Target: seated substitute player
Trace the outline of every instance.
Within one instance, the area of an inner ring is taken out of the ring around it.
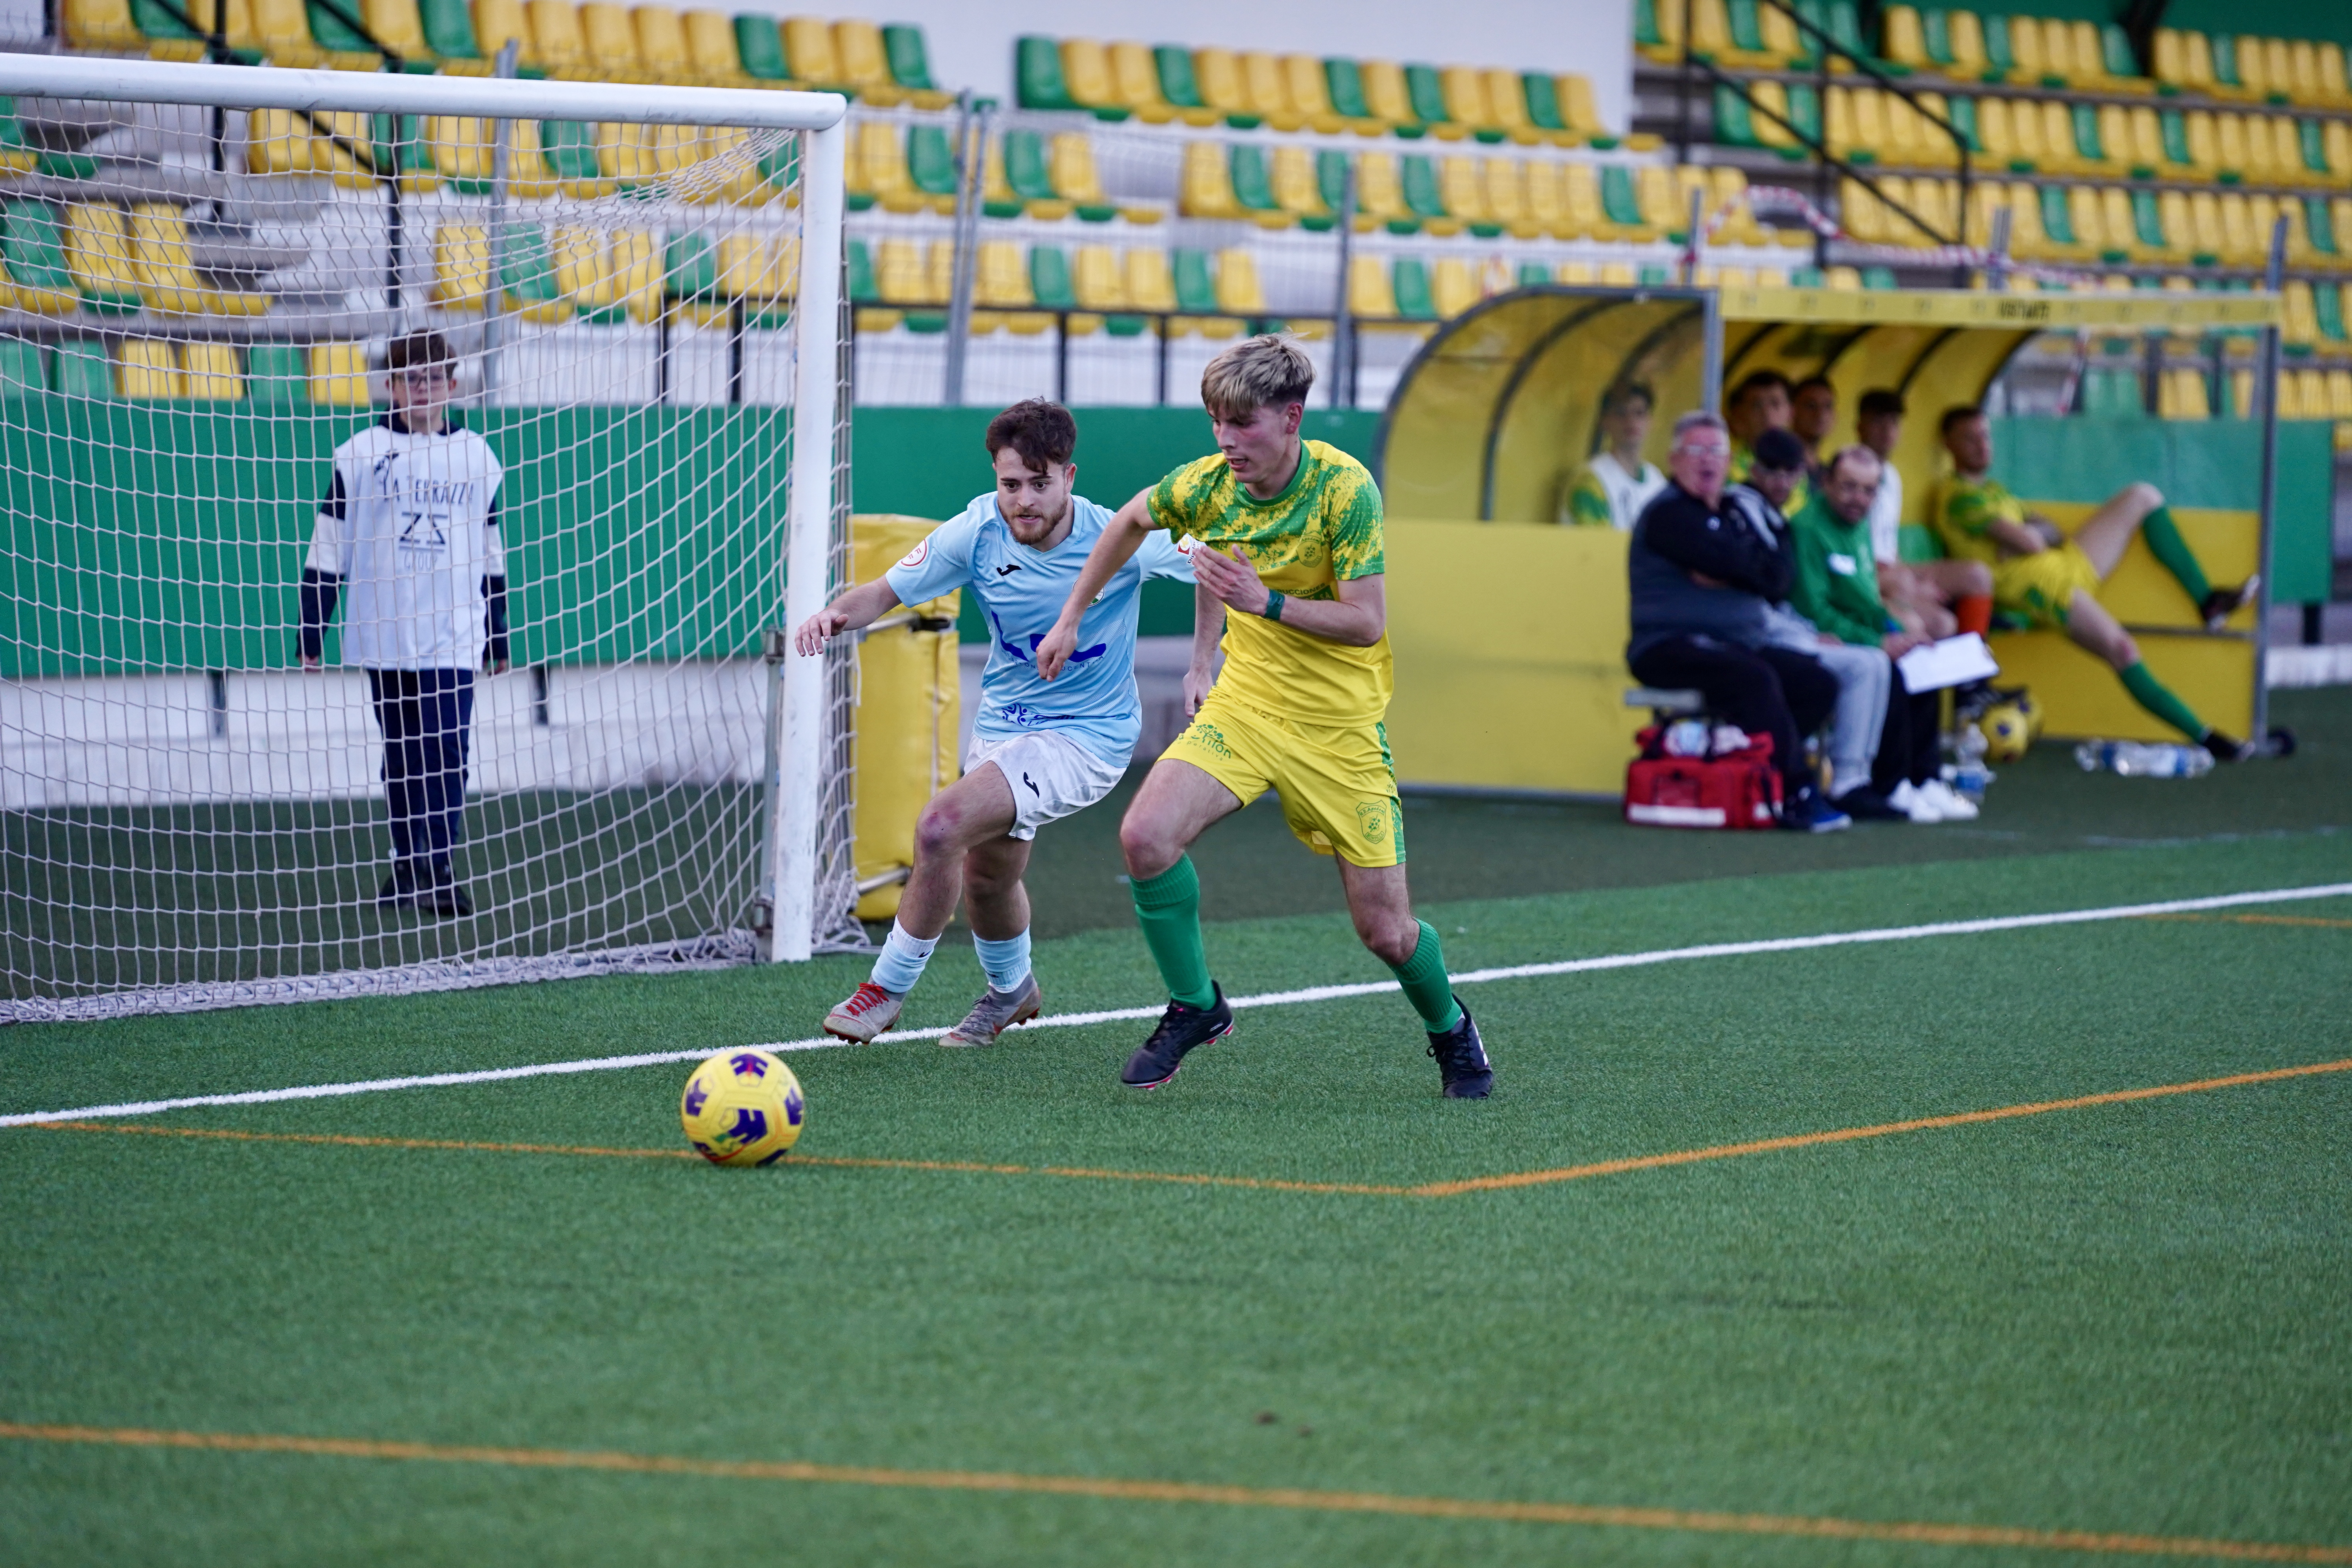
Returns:
[[[1988,633],[1992,611],[1992,573],[1981,561],[1948,559],[1906,563],[1901,560],[1900,537],[1904,501],[1903,478],[1894,460],[1907,407],[1899,391],[1879,387],[1864,392],[1857,406],[1857,441],[1879,458],[1879,486],[1866,520],[1880,596],[1887,611],[1908,631],[1935,640],[1961,632]]]
[[[2105,503],[2067,540],[2046,520],[2029,514],[2021,502],[1990,475],[1994,448],[1988,421],[1979,407],[1958,406],[1947,410],[1938,427],[1956,470],[1938,493],[1932,514],[1934,527],[1948,554],[1990,566],[1996,606],[2039,627],[2054,627],[2114,667],[2128,693],[2148,712],[2205,746],[2218,761],[2239,761],[2254,754],[2254,747],[2207,727],[2189,707],[2155,678],[2141,659],[2136,642],[2094,595],[2137,532],[2198,608],[2208,630],[2217,630],[2257,589],[2258,576],[2234,587],[2213,588],[2155,486],[2134,482]]]
[[[1196,874],[1185,850],[1207,827],[1273,788],[1293,833],[1318,853],[1335,855],[1356,932],[1391,969],[1424,1025],[1447,1098],[1484,1098],[1494,1077],[1474,1021],[1452,992],[1437,932],[1411,913],[1401,814],[1383,721],[1391,689],[1391,653],[1385,634],[1383,521],[1380,493],[1368,471],[1336,447],[1298,436],[1314,367],[1295,340],[1277,334],[1248,338],[1214,356],[1202,374],[1202,394],[1220,451],[1180,468],[1130,500],[1107,528],[1038,656],[1038,672],[1050,679],[1076,662],[1087,640],[1079,618],[1093,597],[1158,530],[1194,540],[1196,626],[1187,700],[1207,693],[1193,721],[1155,764],[1121,825],[1121,842],[1140,925],[1172,997],[1159,1024],[1121,1073],[1128,1086],[1152,1089],[1172,1079],[1188,1051],[1232,1031],[1234,1016],[1205,960]],[[1223,674],[1210,683],[1221,628],[1231,640]]]
[[[1663,472],[1643,459],[1643,451],[1652,421],[1654,396],[1650,386],[1638,381],[1618,384],[1604,396],[1601,422],[1604,449],[1592,455],[1572,476],[1563,501],[1559,521],[1565,524],[1606,527],[1628,532],[1644,506],[1667,483]]]
[[[1034,653],[1112,514],[1073,492],[1077,427],[1066,408],[1034,398],[1004,409],[985,432],[997,487],[933,532],[880,578],[847,590],[795,632],[801,655],[816,656],[830,637],[863,628],[891,610],[962,588],[973,594],[988,621],[992,643],[962,777],[927,804],[916,826],[916,857],[892,927],[867,981],[824,1018],[825,1032],[865,1044],[894,1025],[961,898],[989,988],[941,1045],[982,1047],[1039,1011],[1042,994],[1031,967],[1028,899],[1023,878],[1037,828],[1096,803],[1123,778],[1140,732],[1140,705],[1133,672],[1141,582],[1153,576],[1192,580],[1191,562],[1176,542],[1161,538],[1088,600],[1071,675],[1049,689],[1037,678]]]
[[[378,894],[378,906],[455,918],[472,914],[470,900],[456,879],[451,851],[461,841],[476,668],[499,674],[509,668],[506,569],[499,517],[502,466],[485,440],[449,415],[455,358],[441,334],[427,331],[393,340],[387,352],[391,413],[339,446],[300,581],[299,652],[303,669],[321,668],[324,627],[344,600],[343,660],[363,668],[384,746],[383,770],[395,864]]]

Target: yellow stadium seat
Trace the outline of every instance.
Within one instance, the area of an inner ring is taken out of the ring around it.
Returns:
[[[610,241],[609,258],[614,298],[634,321],[647,324],[661,318],[666,307],[662,237],[647,231],[625,231],[614,234]]]
[[[1349,281],[1349,310],[1355,317],[1375,321],[1394,318],[1397,313],[1393,289],[1387,266],[1377,257],[1359,255],[1351,258]]]
[[[1824,270],[1823,286],[1831,289],[1844,291],[1860,291],[1864,285],[1858,269],[1850,266],[1833,266]]]
[[[1177,301],[1168,255],[1164,250],[1151,247],[1138,247],[1128,250],[1121,259],[1122,280],[1127,300],[1133,310],[1163,314],[1177,310]],[[1191,329],[1188,323],[1171,323],[1171,335],[1181,335]]]
[[[405,58],[430,61],[433,54],[425,38],[416,0],[360,0],[352,8],[357,11],[373,37]]]
[[[1839,226],[1851,237],[1866,244],[1892,243],[1889,214],[1877,194],[1856,180],[1848,177],[1841,182],[1839,202]],[[1880,183],[1892,195],[1895,182],[1890,179]]]
[[[693,83],[701,80],[701,72],[695,62],[685,28],[685,18],[677,11],[664,5],[639,5],[625,15],[641,71],[649,79],[665,82]],[[734,85],[730,80],[710,85]],[[583,27],[587,17],[583,7]]]
[[[250,0],[259,44],[271,65],[299,68],[313,68],[326,63],[326,53],[312,38],[304,0]]]
[[[252,0],[187,0],[184,9],[199,32],[209,32],[216,26],[223,32],[228,47],[235,50],[260,50],[263,41],[257,26]],[[203,45],[194,46],[201,54]]]
[[[524,9],[529,22],[530,41],[525,54],[534,56],[539,65],[554,76],[576,77],[592,70],[578,10],[569,0],[525,0]]]
[[[1939,72],[1941,68],[1927,52],[1921,16],[1913,5],[1899,5],[1885,7],[1881,16],[1882,37],[1881,47],[1884,57],[1914,71]]]
[[[614,81],[641,81],[646,79],[646,66],[639,51],[636,28],[626,8],[609,0],[588,0],[576,11],[575,23],[581,44],[581,64]]]
[[[117,53],[137,53],[145,50],[147,40],[131,17],[128,0],[62,0],[58,18],[68,47],[75,50]]]
[[[1192,217],[1238,219],[1244,216],[1234,193],[1224,146],[1215,142],[1196,141],[1186,143],[1179,195],[1179,212]]]
[[[1367,153],[1357,163],[1357,229],[1366,233],[1385,223],[1412,223],[1414,219],[1404,200],[1399,164],[1392,154]]]
[[[1554,230],[1556,237],[1565,238],[1600,238],[1608,226],[1595,169],[1591,163],[1578,163],[1558,167],[1557,174],[1564,218],[1562,228]],[[1535,194],[1531,185],[1531,200]]]
[[[1107,46],[1107,61],[1111,79],[1111,103],[1129,109],[1141,122],[1162,125],[1177,118],[1177,110],[1167,102],[1160,89],[1155,59],[1149,47],[1135,41],[1117,41]]]
[[[1497,123],[1488,101],[1487,84],[1484,73],[1469,67],[1444,67],[1439,73],[1442,98],[1457,138],[1468,131],[1494,128]]]
[[[1541,237],[1544,226],[1533,219],[1529,212],[1525,165],[1518,160],[1498,157],[1483,160],[1479,173],[1480,195],[1487,220],[1520,240],[1531,240]]]
[[[1223,116],[1247,116],[1252,114],[1238,63],[1232,50],[1220,47],[1209,47],[1192,51],[1196,88],[1203,104]]]
[[[1129,309],[1129,299],[1118,256],[1107,246],[1082,246],[1074,252],[1072,272],[1073,296],[1080,305],[1093,312],[1118,312]]]
[[[1311,129],[1327,135],[1345,129],[1349,122],[1333,110],[1329,98],[1328,80],[1322,60],[1313,55],[1293,54],[1280,57],[1279,63],[1289,101]]]
[[[1643,222],[1637,231],[1633,226],[1620,226],[1620,235],[1624,237],[1643,240],[1659,238],[1666,229],[1679,229],[1686,219],[1687,204],[1680,195],[1675,171],[1664,165],[1643,165],[1634,172],[1634,186]]]
[[[806,16],[788,16],[781,23],[781,34],[793,77],[814,86],[839,87],[846,85],[836,55],[833,30],[824,19]]]
[[[939,305],[948,302],[945,295],[933,296],[919,242],[905,237],[886,237],[880,242],[876,259],[876,284],[879,298],[892,304],[907,306]]]
[[[1496,221],[1487,211],[1476,159],[1460,155],[1448,155],[1439,160],[1438,173],[1440,198],[1450,217],[1459,224],[1482,227],[1491,227]],[[1431,225],[1432,233],[1437,232],[1434,223]]]
[[[560,226],[551,237],[551,249],[557,291],[576,310],[583,313],[609,310],[618,301],[605,234],[601,230],[581,226]]]
[[[371,401],[368,384],[368,365],[364,344],[353,342],[323,342],[311,345],[309,355],[309,400],[315,405],[366,406]]]
[[[2042,29],[2033,17],[2011,16],[2010,19],[2011,47],[2015,74],[2013,79],[2032,83],[2051,74],[2044,46]]]
[[[507,41],[517,44],[519,59],[525,64],[539,65],[524,0],[473,0],[472,8],[477,44],[484,62],[493,62]]]
[[[122,210],[108,205],[83,202],[68,207],[62,239],[70,275],[85,298],[123,300],[138,297],[138,279],[131,258],[128,227]]]
[[[770,304],[796,297],[799,268],[799,241],[797,236],[763,236],[738,233],[722,237],[716,253],[716,279],[719,292],[730,298]]]
[[[835,62],[840,82],[856,89],[860,100],[877,108],[894,107],[906,100],[909,94],[898,85],[890,70],[886,47],[878,26],[864,19],[843,19],[832,25]]]
[[[1463,258],[1446,255],[1436,259],[1430,275],[1431,298],[1440,319],[1451,319],[1477,303],[1483,296],[1478,282]]]
[[[1569,240],[1584,237],[1590,231],[1578,229],[1570,221],[1564,184],[1562,166],[1549,161],[1531,161],[1519,166],[1523,190],[1523,205],[1527,223],[1538,234]]]
[[[731,17],[721,12],[693,8],[683,13],[680,18],[688,57],[695,75],[705,84],[718,86],[741,86],[749,79],[742,74]],[[650,59],[655,58],[653,48],[646,43],[644,13],[655,7],[640,7],[640,49]]]
[[[186,395],[185,379],[173,344],[165,340],[126,338],[121,346],[118,388],[120,395],[127,399],[148,400],[181,399]]]
[[[1596,264],[1588,260],[1562,262],[1554,269],[1553,279],[1562,285],[1589,286],[1598,282],[1598,269]]]
[[[978,247],[973,277],[973,293],[974,311],[973,330],[976,334],[1009,326],[1023,335],[1034,335],[1052,326],[1052,316],[1025,309],[1035,302],[1020,246],[1012,241],[985,240]]]
[[[143,203],[133,206],[131,216],[131,257],[140,292],[148,308],[165,312],[252,316],[265,313],[270,302],[268,294],[215,289],[204,284],[194,268],[184,219],[179,207],[164,203]]]
[[[1246,248],[1234,247],[1218,252],[1216,270],[1216,299],[1219,309],[1247,316],[1263,315],[1268,307],[1255,266],[1255,254]]]
[[[1749,206],[1747,175],[1734,165],[1716,165],[1708,173],[1707,204],[1711,213],[1727,207],[1731,210],[1716,231],[1713,243],[1759,246],[1770,242]],[[1984,231],[1978,231],[1980,241]]]
[[[1237,56],[1244,95],[1252,112],[1277,131],[1291,132],[1305,128],[1308,117],[1292,101],[1288,79],[1281,61],[1270,53],[1250,51]]]
[[[1056,132],[1048,145],[1048,174],[1055,191],[1073,204],[1082,216],[1102,217],[1112,205],[1102,186],[1090,140],[1084,132]],[[1162,215],[1157,207],[1138,206],[1117,210],[1129,222],[1157,222]],[[940,197],[938,206],[942,213],[952,212],[952,202]]]
[[[1367,108],[1376,120],[1391,124],[1414,124],[1419,119],[1412,110],[1402,67],[1394,61],[1368,59],[1359,61],[1359,75]]]
[[[862,120],[856,122],[852,158],[857,174],[854,188],[872,195],[886,212],[909,214],[929,210],[932,206],[931,197],[913,185],[898,125],[886,120]]]
[[[1329,218],[1332,215],[1322,193],[1311,148],[1297,144],[1281,144],[1274,148],[1270,169],[1270,182],[1274,197],[1284,210],[1302,217]]]
[[[443,225],[436,230],[434,247],[434,279],[431,292],[432,302],[445,309],[467,311],[481,310],[489,288],[489,258],[487,229],[478,224]]]
[[[1087,108],[1119,106],[1120,99],[1107,47],[1096,39],[1068,38],[1061,41],[1058,51],[1066,89],[1073,101]]]
[[[225,342],[190,342],[181,347],[181,360],[184,381],[184,396],[204,401],[239,401],[245,396],[244,380],[235,346]]]
[[[1976,12],[1961,9],[1952,9],[1946,12],[1947,39],[1952,59],[1948,74],[1964,80],[1983,80],[1991,67],[1987,55],[1981,21]]]

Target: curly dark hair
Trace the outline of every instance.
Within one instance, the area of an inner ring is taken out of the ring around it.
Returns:
[[[986,446],[992,460],[1008,446],[1034,471],[1043,472],[1052,466],[1068,464],[1074,453],[1078,433],[1073,417],[1065,407],[1045,398],[1032,398],[1013,405],[992,418],[986,430]]]

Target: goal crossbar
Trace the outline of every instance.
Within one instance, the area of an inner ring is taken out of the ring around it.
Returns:
[[[846,115],[847,100],[836,93],[341,71],[86,57],[0,53],[0,93],[21,96],[310,111],[341,110],[407,114],[626,121],[817,132],[836,128]]]

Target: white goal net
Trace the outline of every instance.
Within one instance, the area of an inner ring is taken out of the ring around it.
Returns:
[[[840,100],[818,95],[16,58],[2,62],[22,141],[0,193],[0,1019],[72,1017],[732,963],[855,942],[847,664],[785,658],[769,633],[822,604],[846,568],[848,388],[840,281]]]

